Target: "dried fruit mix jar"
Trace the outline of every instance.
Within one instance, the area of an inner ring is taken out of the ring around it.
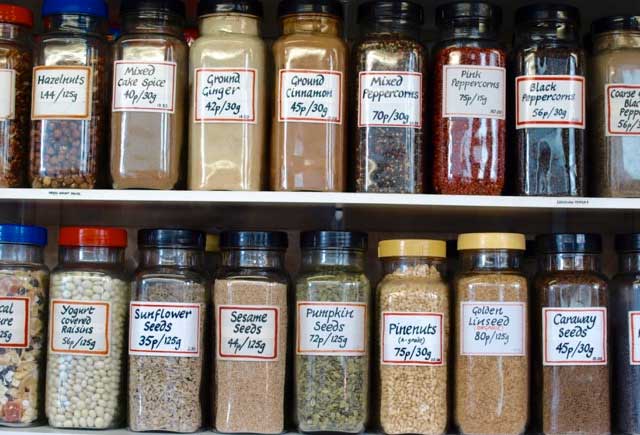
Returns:
[[[46,324],[49,272],[44,263],[44,248],[47,243],[47,230],[39,227],[0,224],[0,374],[0,426],[27,426],[39,423],[43,419]]]

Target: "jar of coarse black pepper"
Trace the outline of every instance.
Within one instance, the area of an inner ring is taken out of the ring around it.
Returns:
[[[423,7],[410,1],[382,1],[374,0],[360,5],[358,12],[358,20],[363,26],[364,36],[354,49],[354,83],[357,102],[357,125],[355,129],[355,160],[354,187],[356,192],[420,193],[424,192],[423,153],[423,120],[426,51],[419,41],[420,27],[423,23]]]
[[[107,88],[106,72],[107,50],[106,33],[107,4],[102,0],[45,0],[42,9],[44,32],[36,41],[33,75],[30,180],[31,186],[35,188],[96,188],[101,158],[105,151],[105,115]]]
[[[33,25],[33,16],[30,10],[19,6],[0,4],[0,187],[23,187],[28,156],[28,137],[32,63],[32,50],[31,29]]]
[[[584,142],[585,138],[585,55],[579,40],[579,10],[569,5],[552,5],[546,4],[525,6],[517,11],[513,69],[515,76],[515,136],[517,140],[517,194],[532,196],[585,196],[584,166],[585,156]]]

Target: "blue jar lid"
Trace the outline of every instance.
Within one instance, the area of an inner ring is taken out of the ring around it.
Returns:
[[[68,13],[71,14],[80,14],[89,15],[106,18],[108,17],[108,6],[104,0],[45,0],[42,9],[42,16],[48,16]]]
[[[42,227],[34,226],[29,226],[10,224],[0,224],[0,243],[5,243],[20,244],[40,246],[43,247],[47,245],[47,229]]]

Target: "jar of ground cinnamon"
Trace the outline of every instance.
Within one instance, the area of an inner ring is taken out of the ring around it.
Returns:
[[[271,189],[278,191],[344,191],[346,187],[346,70],[347,46],[340,36],[343,8],[339,0],[282,0],[278,12],[282,22],[282,35],[275,43],[273,49],[275,68],[276,88],[275,107],[273,113],[271,162]]]

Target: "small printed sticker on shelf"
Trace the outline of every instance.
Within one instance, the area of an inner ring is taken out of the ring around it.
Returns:
[[[605,107],[606,129],[606,136],[635,136],[640,135],[640,85],[607,84],[605,87]]]
[[[92,67],[56,66],[40,66],[34,68],[33,75],[32,104],[32,120],[54,119],[65,120],[87,120],[91,118],[92,108]]]
[[[116,112],[158,112],[171,114],[175,112],[176,86],[176,78],[177,64],[173,62],[150,62],[128,61],[114,61],[113,97],[112,110]]]
[[[630,362],[631,365],[640,365],[640,311],[631,311],[628,313],[629,335],[629,342],[630,350],[629,348]]]
[[[360,91],[359,100],[359,127],[403,127],[422,128],[422,114],[423,86],[421,73],[384,71],[386,72],[359,72],[359,87]]]
[[[502,67],[497,67],[466,65],[445,65],[442,72],[443,76],[443,110],[442,117],[447,118],[463,117],[484,118],[490,118],[504,120],[506,115],[506,69]]]
[[[253,69],[211,68],[196,68],[194,75],[194,122],[199,123],[256,123],[256,104],[257,70]]]
[[[343,73],[336,71],[316,70],[284,69],[279,71],[280,85],[278,103],[278,114],[280,122],[294,121],[298,122],[342,124],[342,108],[343,94],[342,85]]]
[[[526,321],[526,304],[520,302],[478,301],[460,303],[460,330],[461,354],[467,356],[522,356],[526,355],[525,345],[526,341],[525,335],[527,330]]]
[[[201,329],[201,305],[186,303],[167,303],[134,301],[130,303],[129,354],[134,355],[183,357],[200,357]]]
[[[220,305],[217,309],[217,359],[222,360],[251,361],[277,361],[279,357],[278,351],[280,310],[278,306]]]
[[[603,307],[595,307],[593,308],[542,308],[542,318],[543,326],[542,330],[543,342],[543,365],[548,366],[571,365],[607,365],[607,309]]]
[[[398,312],[382,312],[382,365],[431,365],[436,366],[443,365],[443,350],[444,344],[443,323],[444,315],[440,313]]]
[[[561,127],[585,129],[585,80],[583,76],[560,75],[538,76],[520,76],[516,78],[516,128],[520,129],[529,128],[556,128]]]
[[[29,298],[25,297],[0,297],[0,348],[27,348],[29,345],[29,322],[30,318],[29,311]]]
[[[15,118],[16,80],[16,74],[15,70],[9,69],[0,69],[0,120],[11,120]]]
[[[66,354],[90,356],[108,356],[110,352],[111,302],[99,301],[80,301],[74,300],[52,299],[50,305],[49,352],[55,354]]]

